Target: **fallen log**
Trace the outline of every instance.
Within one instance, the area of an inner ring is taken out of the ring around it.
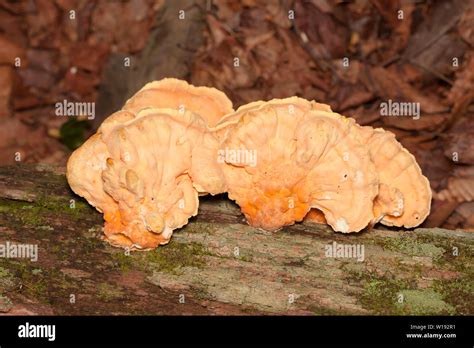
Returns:
[[[328,226],[309,223],[299,223],[272,233],[259,230],[247,225],[237,206],[224,196],[202,197],[198,216],[193,218],[187,226],[175,232],[169,244],[148,252],[132,252],[112,247],[101,240],[102,216],[82,199],[71,192],[67,184],[62,167],[20,164],[0,167],[0,314],[157,314],[161,315],[192,314],[301,314],[310,315],[377,314],[402,315],[455,314],[474,315],[473,265],[474,234],[465,231],[434,228],[419,228],[411,231],[388,229],[383,227],[352,234],[335,233]],[[22,258],[17,257],[22,245],[31,246],[31,253]],[[33,250],[37,246],[36,262]]]

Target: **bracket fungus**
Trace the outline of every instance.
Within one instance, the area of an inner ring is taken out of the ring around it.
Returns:
[[[113,245],[135,249],[150,249],[169,241],[173,231],[185,225],[189,218],[197,214],[200,195],[226,193],[240,206],[250,225],[267,230],[275,230],[304,219],[328,223],[334,230],[346,233],[359,231],[378,222],[391,226],[415,227],[425,219],[430,210],[431,190],[414,157],[398,143],[393,134],[380,129],[359,126],[354,120],[335,113],[326,105],[296,97],[253,102],[242,106],[234,112],[232,104],[225,94],[213,88],[197,87],[176,79],[165,79],[147,84],[126,102],[123,108],[106,119],[96,133],[71,155],[67,168],[67,178],[72,189],[105,215],[105,239]]]
[[[378,193],[374,201],[372,225],[378,222],[388,226],[412,228],[421,224],[429,214],[431,205],[432,193],[428,179],[423,175],[415,157],[406,150],[396,139],[394,134],[379,128],[375,129],[369,126],[364,127],[356,125],[357,138],[367,147],[370,157],[375,166],[378,178]],[[319,223],[326,222],[325,218],[318,212],[312,212],[307,216],[307,220]],[[328,112],[332,112],[329,107]]]
[[[326,106],[299,98],[294,97],[283,99],[275,99],[268,102],[255,102],[241,107],[234,114],[224,117],[215,130],[221,133],[223,148],[244,151],[254,151],[258,157],[255,165],[240,161],[226,161],[222,166],[230,199],[237,202],[251,225],[269,230],[274,230],[301,220],[305,217],[311,208],[317,208],[323,212],[327,222],[337,231],[345,232],[358,231],[366,227],[373,218],[373,202],[378,192],[378,178],[366,146],[357,139],[358,132],[354,120],[330,113]]]
[[[415,227],[422,223],[430,212],[432,193],[428,179],[423,175],[415,157],[406,150],[396,139],[394,134],[380,128],[364,127],[359,126],[361,142],[366,143],[379,178],[379,192],[374,203],[374,222],[380,222],[385,225],[410,228]]]
[[[131,98],[124,109],[115,113],[105,120],[96,133],[70,156],[67,167],[67,179],[73,191],[84,198],[104,214],[105,225],[104,229],[105,239],[113,245],[135,249],[149,249],[168,242],[173,230],[186,224],[189,218],[197,214],[199,194],[216,194],[224,191],[223,177],[214,156],[218,145],[216,138],[208,131],[207,119],[194,111],[210,110],[206,87],[194,88],[184,88],[187,83],[166,78],[166,84],[155,83],[162,88],[167,85],[166,98],[148,100],[138,92],[138,100]],[[211,92],[222,100],[215,105],[224,105],[223,113],[232,109],[224,94]],[[203,92],[205,100],[199,102],[198,98],[199,92]],[[208,105],[209,109],[203,109],[199,103]],[[220,109],[216,106],[213,112],[217,115]],[[186,109],[179,109],[178,105],[186,105]]]
[[[268,102],[254,102],[240,107],[237,111],[222,118],[215,128],[218,138],[222,140],[223,147],[257,152],[259,160],[256,166],[226,161],[223,170],[230,198],[236,200],[251,225],[268,229],[276,229],[303,219],[330,224],[335,231],[354,232],[379,222],[386,225],[411,228],[420,225],[429,214],[431,202],[431,191],[428,179],[424,177],[414,157],[397,141],[391,132],[357,125],[354,120],[335,113],[326,105],[293,97],[284,99],[275,99]],[[314,208],[307,214],[309,208]]]
[[[172,78],[166,78],[159,81],[155,81],[148,83],[126,102],[123,109],[133,113],[140,111],[143,107],[162,108],[172,108],[180,111],[189,110],[198,114],[206,121],[209,126],[213,126],[221,119],[223,115],[233,112],[232,102],[227,97],[224,93],[214,88],[206,87],[196,87],[190,84],[185,81]]]

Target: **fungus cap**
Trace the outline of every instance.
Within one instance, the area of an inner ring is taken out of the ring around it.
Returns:
[[[428,179],[424,176],[414,156],[407,151],[396,139],[394,134],[380,128],[364,127],[359,126],[360,138],[366,143],[379,177],[379,193],[375,200],[374,208],[375,222],[380,222],[385,225],[411,228],[420,225],[426,218],[430,212],[432,193]]]
[[[357,137],[367,148],[377,173],[379,183],[378,188],[378,193],[374,201],[374,218],[371,224],[380,222],[384,225],[411,228],[420,225],[426,218],[430,212],[432,193],[428,179],[423,175],[415,157],[406,150],[396,139],[394,134],[379,128],[375,129],[369,126],[364,127],[357,125],[354,130]],[[324,222],[320,214],[314,213],[307,216],[307,221]]]
[[[132,249],[149,249],[168,242],[174,229],[179,228],[186,224],[189,218],[197,214],[198,204],[198,192],[220,193],[224,188],[216,162],[207,154],[215,152],[216,141],[206,130],[205,122],[197,115],[189,111],[182,113],[173,109],[144,109],[131,118],[128,113],[120,112],[116,114],[70,158],[68,166],[68,179],[74,191],[104,212],[106,238],[111,244]],[[87,163],[87,157],[94,159],[97,170],[93,170]],[[200,166],[206,166],[201,172]]]
[[[188,110],[197,114],[203,118],[209,126],[213,126],[220,120],[223,115],[233,112],[232,102],[227,97],[224,93],[214,88],[201,86],[196,87],[182,80],[171,78],[166,78],[161,80],[148,83],[127,101],[123,109],[130,112],[135,113],[147,107],[156,108],[172,108],[181,111]]]
[[[251,225],[269,230],[273,230],[302,220],[311,207],[319,208],[324,214],[328,222],[335,230],[343,232],[358,231],[364,228],[373,218],[372,205],[378,190],[377,176],[366,147],[357,140],[354,121],[341,116],[335,117],[319,104],[295,97],[284,99],[275,99],[268,102],[255,102],[239,108],[234,114],[224,117],[214,129],[222,140],[221,150],[234,154],[235,162],[231,156],[227,156],[223,164],[223,171],[230,198],[237,202]],[[243,161],[242,154],[246,154],[248,160],[254,154],[255,162]]]

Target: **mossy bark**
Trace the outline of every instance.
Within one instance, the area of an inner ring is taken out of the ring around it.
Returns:
[[[412,315],[445,314],[474,314],[472,255],[474,247],[474,234],[458,230],[453,231],[434,228],[409,231],[386,229],[382,227],[354,234],[334,233],[328,226],[307,223],[294,225],[271,234],[248,226],[238,208],[224,197],[201,197],[200,214],[185,227],[175,233],[170,244],[152,251],[128,253],[108,245],[100,239],[102,224],[102,216],[68,188],[63,168],[39,165],[0,166],[0,244],[10,243],[38,245],[38,260],[0,257],[0,313],[21,314],[297,314],[321,315],[360,314],[403,314]],[[358,255],[330,255],[329,250],[361,250],[365,251]]]

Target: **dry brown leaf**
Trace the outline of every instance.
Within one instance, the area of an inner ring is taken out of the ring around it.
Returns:
[[[11,97],[13,86],[14,77],[13,72],[13,68],[9,66],[0,66],[0,119],[10,116],[11,112],[10,107],[11,109]]]
[[[20,58],[24,58],[25,54],[23,48],[19,46],[19,45],[12,41],[4,35],[0,34],[0,64],[6,64],[15,65],[15,58],[19,57]]]
[[[362,125],[366,125],[371,124],[380,118],[380,113],[378,107],[367,109],[364,105],[361,105],[355,109],[346,110],[344,113],[347,116],[354,118],[357,122],[358,124]]]
[[[431,46],[436,46],[440,38],[456,25],[463,12],[465,6],[467,2],[462,0],[455,0],[453,1],[442,1],[433,3],[433,5],[427,9],[427,13],[410,38],[408,45],[404,53],[404,57],[408,59],[416,58],[417,55],[426,50],[429,50]]]
[[[83,69],[87,71],[96,73],[102,70],[102,67],[109,52],[109,47],[103,44],[93,45],[83,42],[71,47],[71,51],[75,54],[70,54],[71,58],[71,64],[79,69]]]
[[[43,70],[36,69],[32,68],[25,68],[27,69],[22,69],[18,72],[25,86],[38,89],[49,90],[54,86],[56,82],[55,80],[55,76]]]
[[[462,219],[458,225],[459,226],[465,228],[469,228],[473,229],[474,227],[474,202],[467,202],[460,204],[456,210],[456,212]]]
[[[474,19],[474,3],[469,0],[468,5],[460,19],[458,26],[458,30],[461,36],[465,41],[467,43],[472,47],[474,46],[474,25],[473,27]]]
[[[408,101],[420,103],[420,107],[423,112],[436,114],[435,113],[443,113],[447,108],[439,102],[437,97],[431,94],[427,95],[423,94],[417,89],[404,81],[403,77],[396,73],[380,66],[366,68],[363,80],[367,88],[382,98],[386,100],[390,99],[395,101],[408,102]]]
[[[395,127],[406,130],[436,130],[448,119],[448,115],[424,115],[422,113],[418,119],[411,116],[385,116],[381,117],[381,119],[385,125]]]
[[[473,90],[474,82],[474,54],[471,52],[464,57],[464,60],[460,62],[462,66],[456,73],[456,79],[454,84],[449,92],[447,97],[450,103],[455,104],[465,95]]]
[[[471,116],[470,118],[466,117],[456,124],[450,130],[443,142],[444,146],[444,153],[447,158],[456,162],[474,165],[474,124]]]
[[[341,112],[347,109],[357,107],[362,104],[364,104],[374,99],[373,93],[360,88],[360,86],[356,85],[342,85],[332,90],[337,91],[335,95],[333,95],[331,99],[334,100],[334,111]]]
[[[460,167],[456,168],[454,175],[448,179],[448,187],[435,194],[434,197],[439,200],[450,201],[464,202],[469,201],[474,201],[474,165],[469,167]]]
[[[301,34],[304,43],[310,46],[315,58],[325,59],[342,57],[346,54],[346,50],[349,44],[350,32],[346,26],[345,26],[330,13],[323,12],[319,7],[310,2],[296,2],[294,11],[298,14],[295,18],[295,25],[297,29]]]

